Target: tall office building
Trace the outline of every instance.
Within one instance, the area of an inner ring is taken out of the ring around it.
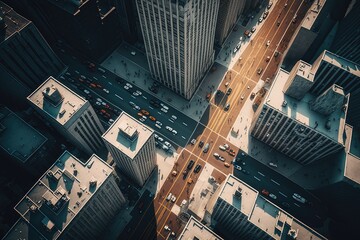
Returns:
[[[211,214],[212,225],[224,234],[226,239],[313,239],[327,239],[315,231],[270,202],[258,195],[258,191],[248,185],[230,174],[212,196],[206,207],[207,211]]]
[[[331,47],[330,48],[331,51],[349,60],[360,64],[360,48],[358,47],[360,44],[360,1],[353,1],[350,5],[349,10],[344,19],[339,22],[338,30],[337,31]]]
[[[107,148],[113,157],[117,167],[137,184],[141,186],[143,185],[156,165],[156,157],[154,131],[150,128],[136,120],[126,113],[122,112],[109,129],[102,136]]]
[[[26,104],[26,96],[44,81],[51,75],[58,75],[64,69],[64,65],[52,50],[42,36],[33,23],[20,15],[7,5],[0,1],[0,74],[1,78],[0,101],[7,104],[16,104],[23,103],[24,107]]]
[[[220,46],[222,46],[224,42],[232,30],[236,22],[244,10],[246,2],[246,0],[220,0],[220,2],[217,22],[216,26],[215,37],[215,43]]]
[[[212,64],[214,60],[214,40],[217,17],[219,6],[219,0],[176,0],[172,1],[150,0],[136,0],[137,8],[144,40],[148,62],[152,76],[161,83],[186,99],[190,99],[199,85],[205,74]]]
[[[344,147],[344,127],[346,118],[348,101],[349,96],[345,96],[342,88],[336,85],[332,86],[319,96],[315,96],[308,93],[300,100],[283,93],[284,88],[289,80],[294,84],[299,84],[289,77],[289,73],[280,69],[264,101],[258,109],[250,129],[252,135],[256,138],[297,161],[302,164],[308,164],[321,158],[338,151]],[[302,75],[304,71],[310,73],[310,65],[300,64],[296,65],[298,73],[292,76]]]
[[[96,152],[104,146],[101,136],[105,131],[98,118],[94,110],[88,101],[83,98],[52,77],[50,77],[45,81],[32,93],[28,97],[28,99],[34,108],[41,116],[70,141],[76,146],[89,154]]]
[[[86,163],[83,163],[70,153],[65,151],[50,168],[27,193],[19,203],[15,206],[15,210],[20,214],[21,218],[10,230],[5,237],[5,239],[76,239],[99,239],[99,235],[105,229],[112,218],[118,213],[125,201],[124,197],[116,183],[113,173],[113,168],[96,155],[92,155]]]

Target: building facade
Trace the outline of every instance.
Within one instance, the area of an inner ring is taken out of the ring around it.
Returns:
[[[215,44],[222,46],[224,42],[232,30],[235,24],[240,16],[243,12],[246,4],[246,0],[220,0],[219,10],[218,15],[215,34]]]
[[[21,218],[6,235],[4,239],[17,239],[21,236],[26,235],[24,239],[33,239],[34,236],[40,236],[44,239],[99,239],[101,233],[114,216],[118,213],[122,206],[125,202],[125,198],[116,184],[113,172],[113,168],[97,156],[93,154],[85,164],[69,153],[65,151],[29,191],[23,199],[15,206],[15,210],[20,214]],[[36,231],[27,231],[29,229]]]
[[[210,240],[223,240],[223,238],[222,238],[215,233],[210,229],[204,225],[202,223],[192,216],[191,216],[187,223],[182,232],[177,239],[180,240],[186,240],[190,239],[197,240],[203,239]]]
[[[113,157],[117,167],[126,175],[132,179],[137,184],[142,186],[150,175],[156,165],[156,157],[154,131],[124,112],[122,112],[109,129],[104,133],[102,137],[107,148]]]
[[[219,0],[180,0],[172,1],[150,0],[137,0],[136,3],[149,66],[153,77],[155,79],[178,94],[187,99],[191,98],[207,71],[213,63],[214,59],[214,40],[217,17],[219,6]]]
[[[26,19],[0,0],[0,74],[1,78],[0,99],[3,103],[15,105],[21,103],[26,106],[26,96],[44,81],[51,75],[58,75],[65,67],[58,57],[53,51],[32,22]]]
[[[338,151],[344,147],[344,138],[343,134],[346,117],[349,96],[345,96],[341,87],[333,86],[322,95],[316,97],[310,94],[306,94],[300,101],[283,93],[284,87],[287,81],[293,81],[289,77],[289,73],[280,69],[267,96],[256,112],[250,131],[251,135],[302,164],[308,164],[321,158]],[[335,105],[330,104],[331,96],[337,96]]]
[[[32,93],[28,97],[29,102],[45,121],[49,122],[51,126],[58,130],[59,132],[77,147],[89,154],[99,151],[104,145],[102,141],[101,136],[105,131],[101,123],[94,110],[88,101],[83,98],[52,77],[50,77],[43,83]]]

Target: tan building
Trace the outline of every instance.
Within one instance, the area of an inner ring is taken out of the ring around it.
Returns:
[[[89,154],[96,152],[103,147],[101,136],[105,131],[98,118],[94,110],[88,101],[74,92],[64,85],[52,77],[50,77],[40,85],[33,93],[28,96],[28,99],[31,103],[36,111],[48,122],[76,146]]]
[[[182,232],[177,239],[180,240],[187,240],[191,239],[196,240],[204,239],[209,240],[223,240],[223,238],[222,238],[215,233],[210,229],[204,225],[195,218],[191,216],[187,223]]]
[[[70,153],[65,151],[29,191],[21,201],[15,206],[15,210],[21,215],[20,219],[7,234],[4,239],[62,239],[78,239],[80,240],[99,239],[99,235],[104,230],[111,219],[117,214],[124,203],[125,199],[117,185],[113,173],[113,168],[97,156],[93,154],[87,162],[83,163]]]
[[[156,157],[154,131],[150,128],[135,119],[123,111],[109,129],[104,133],[102,137],[107,148],[113,157],[117,167],[125,174],[140,186],[142,186],[153,170],[156,165]]]

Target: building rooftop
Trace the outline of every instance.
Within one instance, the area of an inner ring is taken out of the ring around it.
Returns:
[[[254,206],[258,193],[258,191],[249,186],[235,177],[233,175],[229,174],[226,179],[222,188],[220,191],[219,197],[241,211],[244,214],[248,216],[250,215]]]
[[[103,138],[129,157],[129,158],[134,159],[137,154],[142,147],[148,140],[151,136],[154,130],[148,127],[135,119],[123,111],[115,121],[103,135]]]
[[[260,195],[257,199],[249,220],[251,222],[270,236],[275,239],[285,239],[291,229],[292,231],[297,233],[297,239],[310,239],[314,240],[319,239],[326,239],[307,226],[295,219],[290,215],[268,201],[261,196]]]
[[[20,218],[18,220],[6,234],[3,239],[4,240],[24,239],[43,239],[41,234],[35,229],[27,222],[24,219]]]
[[[50,168],[27,193],[19,203],[15,206],[15,210],[47,239],[56,239],[77,214],[86,204],[89,199],[93,196],[103,183],[111,174],[114,169],[96,155],[92,155],[86,163],[83,163],[70,153],[65,151]]]
[[[306,14],[301,25],[304,29],[305,28],[309,30],[312,30],[318,17],[326,2],[326,0],[316,0],[318,1],[314,1],[312,5]],[[318,30],[318,29],[316,30],[317,32]],[[315,32],[315,28],[314,30]]]
[[[86,100],[76,93],[74,92],[54,78],[50,76],[47,80],[42,83],[35,91],[28,96],[28,100],[32,102],[36,106],[48,114],[52,118],[62,125],[65,125],[78,110],[88,102]]]
[[[80,12],[80,7],[87,2],[89,1],[87,0],[64,0],[60,1],[56,0],[46,0],[51,3],[57,7],[69,13],[70,14],[74,15]]]
[[[193,240],[197,239],[206,240],[222,240],[222,238],[220,237],[211,230],[204,225],[193,217],[194,216],[191,216],[185,227],[182,232],[177,239],[180,240],[188,240],[192,239]]]
[[[44,145],[47,140],[48,139],[31,126],[25,122],[15,114],[6,107],[0,106],[0,147],[4,149],[8,154],[16,158],[23,163],[24,163],[39,149]]]
[[[343,134],[346,116],[346,112],[341,109],[336,110],[328,116],[325,116],[314,111],[310,109],[309,105],[310,101],[314,100],[316,97],[308,93],[300,101],[293,98],[284,94],[282,90],[289,76],[288,72],[282,69],[280,69],[277,74],[267,96],[265,100],[265,104],[281,112],[290,118],[294,119],[299,122],[300,122],[309,127],[314,128],[319,132],[340,143],[340,144],[344,144]],[[329,126],[330,124],[330,129],[327,129],[326,125]]]
[[[31,23],[31,22],[13,10],[12,8],[1,1],[0,2],[0,28],[2,27],[5,22],[5,27],[6,27],[4,36],[0,36],[0,43],[7,40],[9,38],[13,35],[20,32],[24,27]]]

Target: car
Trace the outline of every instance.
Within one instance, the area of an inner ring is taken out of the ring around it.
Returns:
[[[112,123],[114,123],[114,120],[113,119],[109,119],[108,122],[110,126]]]
[[[165,151],[168,151],[169,149],[170,148],[164,145],[162,145],[162,149]]]
[[[265,11],[263,14],[263,19],[267,19],[266,18],[268,15],[268,11]]]
[[[219,145],[219,149],[223,151],[226,151],[226,147],[222,146],[224,145]]]
[[[173,135],[176,135],[177,133],[177,132],[174,128],[172,131]]]
[[[247,37],[250,32],[250,30],[246,30],[244,33],[245,37],[246,35]]]
[[[272,167],[273,167],[277,168],[277,164],[270,162],[269,161],[269,165]]]
[[[136,114],[140,117],[144,116],[143,115],[141,112],[139,112]]]
[[[228,153],[229,153],[230,156],[235,156],[236,155],[234,150],[232,149],[230,149]]]
[[[280,52],[276,51],[275,50],[274,57],[278,57],[279,53]]]
[[[197,173],[201,170],[201,165],[199,164],[198,163],[194,169],[194,172]]]
[[[167,147],[171,148],[172,146],[169,142],[165,141],[164,143]]]
[[[296,193],[294,193],[292,197],[296,200],[302,203],[305,203],[306,201],[307,200],[300,195]]]
[[[226,91],[226,95],[230,95],[232,91],[232,88],[228,88],[227,93]]]
[[[201,140],[198,145],[198,147],[202,148],[204,144],[203,140],[202,142]]]
[[[183,179],[187,179],[186,178],[188,174],[188,169],[185,169],[183,172]]]
[[[267,189],[262,189],[261,193],[266,196],[268,196],[269,195],[269,191],[265,190]]]
[[[107,103],[105,102],[101,102],[102,105],[106,107],[107,105]]]
[[[174,120],[178,119],[177,118],[177,116],[173,115],[170,117]]]
[[[248,84],[247,89],[250,89],[250,86]]]
[[[271,61],[270,60],[270,56],[267,56],[265,60],[267,62]]]
[[[97,101],[96,101],[95,104],[99,106],[103,105],[99,102]]]
[[[262,73],[263,69],[262,68],[258,68],[257,73],[259,75]]]
[[[192,169],[193,166],[195,162],[194,160],[190,160],[187,166],[188,171],[189,170]]]
[[[244,99],[244,95],[242,95],[241,98],[242,101]]]
[[[166,126],[166,129],[171,132],[173,129],[172,127],[168,126]]]
[[[296,16],[296,14],[292,20],[292,23],[296,23],[297,17]]]
[[[259,24],[260,23],[263,21],[263,17],[260,17],[258,20]]]
[[[132,95],[134,96],[138,96],[140,95],[136,92],[133,92]]]
[[[273,199],[277,199],[277,196],[274,194],[270,193],[269,196],[269,197]]]
[[[196,143],[196,139],[192,139],[190,143],[193,145],[197,144]]]
[[[165,140],[163,138],[159,136],[157,139],[158,141],[163,142]],[[171,146],[171,145],[170,144],[170,146]]]
[[[97,83],[96,84],[97,88],[102,88],[102,85],[101,85]]]
[[[165,108],[161,108],[161,111],[165,113],[167,113],[167,110]]]
[[[240,37],[239,41],[242,42],[243,41],[243,37]]]
[[[249,175],[250,174],[249,171],[248,171],[244,169],[241,170],[244,174]]]
[[[161,129],[161,126],[157,124],[154,125],[159,129]]]
[[[140,111],[143,115],[148,116],[151,114],[149,112],[143,109]]]
[[[105,88],[102,90],[107,93],[109,93],[109,90]]]
[[[252,35],[252,32],[250,32],[247,36],[249,39]]]
[[[209,143],[206,143],[203,149],[203,152],[206,153],[208,152],[210,145]]]
[[[175,232],[171,232],[171,236],[175,237],[176,235],[176,233]]]
[[[129,102],[130,106],[134,107],[135,106],[137,105],[133,102]]]
[[[130,89],[126,84],[124,87],[125,90],[129,90]]]
[[[255,92],[251,93],[250,98],[251,99],[253,99],[255,97],[255,93],[253,93]]]
[[[165,225],[164,228],[166,231],[171,231],[171,230],[168,225]]]
[[[178,172],[174,170],[173,172],[172,170],[172,176],[177,176]]]
[[[226,82],[225,85],[226,88],[229,84],[229,82]]]
[[[86,89],[84,89],[84,93],[89,94],[90,94],[90,91]]]
[[[225,162],[225,158],[221,156],[219,156],[218,159],[219,160],[223,162]]]
[[[228,111],[230,107],[230,105],[231,104],[227,103],[224,108],[225,111]]]
[[[162,125],[162,123],[160,121],[156,121],[156,124],[160,125],[161,127]]]
[[[256,26],[252,27],[251,31],[253,34],[256,30],[256,27],[254,27]]]
[[[135,110],[140,110],[140,107],[136,105],[134,107]]]
[[[270,44],[270,40],[269,39],[266,43],[267,48]]]
[[[133,88],[133,86],[129,83],[127,83],[124,85],[130,87],[128,88]]]
[[[136,90],[136,92],[138,95],[142,95],[142,92],[138,90]]]
[[[241,166],[235,165],[235,169],[236,169],[240,171],[242,170]]]
[[[235,47],[233,50],[234,55],[238,50],[239,49]]]
[[[284,8],[286,8],[288,4],[286,2],[284,5]]]
[[[138,121],[145,122],[146,120],[146,119],[142,117],[138,119],[140,120]]]
[[[152,116],[149,116],[149,119],[152,121],[156,121],[156,118]]]
[[[225,167],[229,168],[230,166],[230,164],[225,162],[224,165]]]
[[[221,156],[219,154],[215,152],[213,155],[215,158],[219,158]]]
[[[160,105],[165,108],[168,109],[168,108],[165,104],[161,102]]]
[[[175,195],[174,194],[171,198],[171,202],[175,203],[176,199],[177,199]]]
[[[171,200],[172,194],[171,192],[170,192],[167,197],[166,200],[169,201]]]
[[[280,26],[281,22],[279,21],[277,21],[277,26]]]
[[[157,139],[159,138],[159,135],[155,134],[154,133],[154,138]]]

